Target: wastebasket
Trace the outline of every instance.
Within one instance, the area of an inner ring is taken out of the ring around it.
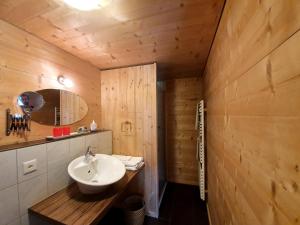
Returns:
[[[124,214],[124,220],[126,225],[143,225],[144,221],[145,213],[145,203],[142,196],[137,195],[134,195],[127,197],[124,202],[124,208],[123,206]]]

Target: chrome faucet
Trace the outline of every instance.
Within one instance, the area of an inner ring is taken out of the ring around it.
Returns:
[[[90,146],[89,145],[85,154],[85,159],[87,162],[90,156],[95,157],[96,155],[91,151],[92,147]]]

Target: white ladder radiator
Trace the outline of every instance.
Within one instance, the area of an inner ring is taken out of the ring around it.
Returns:
[[[196,156],[198,163],[199,187],[200,189],[200,197],[204,202],[205,198],[205,129],[204,131],[205,125],[204,115],[205,113],[204,100],[201,100],[197,105],[196,121],[195,128],[198,132],[197,141],[197,152]]]

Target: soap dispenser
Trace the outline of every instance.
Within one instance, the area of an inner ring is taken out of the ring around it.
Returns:
[[[97,127],[97,123],[93,120],[91,124],[90,125],[90,130],[92,131],[96,131]]]

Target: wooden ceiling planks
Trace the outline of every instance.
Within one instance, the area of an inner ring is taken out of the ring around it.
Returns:
[[[114,0],[110,5],[103,9],[86,12],[76,10],[66,6],[61,0],[1,0],[0,5],[0,18],[37,36],[93,64],[101,69],[106,69],[155,62],[159,64],[161,79],[167,79],[186,76],[193,76],[202,74],[209,51],[217,26],[224,2],[224,0],[147,0],[140,1],[132,0]]]

